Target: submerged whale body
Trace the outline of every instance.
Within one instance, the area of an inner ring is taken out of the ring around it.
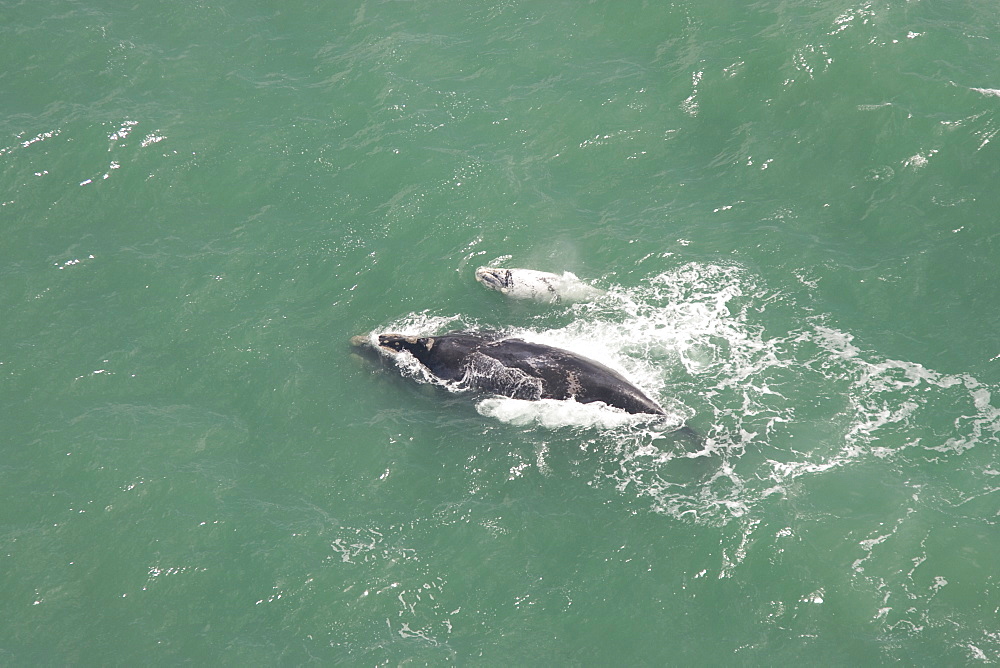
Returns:
[[[559,399],[573,399],[582,403],[601,402],[634,414],[665,415],[663,409],[619,373],[600,363],[569,351],[554,347],[501,336],[474,332],[453,332],[437,336],[425,337],[383,334],[378,337],[378,347],[388,351],[410,353],[434,376],[443,381],[455,383],[459,388],[476,390],[522,400]]]

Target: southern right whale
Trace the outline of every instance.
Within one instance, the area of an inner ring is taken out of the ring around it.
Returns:
[[[477,269],[475,274],[476,280],[489,289],[497,291],[512,299],[529,299],[545,303],[582,301],[596,298],[606,293],[584,282],[571,272],[565,271],[562,275],[529,269],[488,267],[484,266]]]
[[[378,347],[393,354],[407,351],[435,377],[458,387],[524,400],[556,399],[560,400],[573,399],[582,403],[601,402],[634,414],[666,415],[664,409],[618,372],[598,362],[567,350],[492,333],[456,331],[436,336],[410,336],[399,334],[383,334],[378,336]],[[364,338],[356,337],[355,344],[367,342]]]

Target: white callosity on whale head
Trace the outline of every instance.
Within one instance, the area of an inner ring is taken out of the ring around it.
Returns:
[[[485,287],[499,292],[513,299],[528,299],[545,303],[586,301],[601,296],[604,292],[584,282],[571,272],[557,274],[528,269],[509,268],[481,267],[476,270],[476,280]]]

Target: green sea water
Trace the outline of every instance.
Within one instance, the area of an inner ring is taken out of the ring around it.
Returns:
[[[1000,662],[1000,137],[1000,12],[985,0],[813,0],[806,2],[423,1],[122,3],[60,0],[0,3],[0,665],[451,665],[514,666],[735,665],[962,665]],[[431,334],[459,328],[501,328],[611,363],[704,437],[695,447],[639,422],[569,402],[521,402],[450,392],[351,351],[351,335],[393,330]],[[474,268],[487,264],[574,273],[611,297],[547,305],[508,301],[475,283]]]

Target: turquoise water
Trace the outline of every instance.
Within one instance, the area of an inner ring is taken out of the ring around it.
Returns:
[[[3,500],[0,525],[0,661],[6,665],[804,665],[959,665],[1000,662],[999,268],[1000,23],[994,2],[576,2],[116,3],[112,2],[0,2],[0,352]],[[706,439],[692,448],[640,422],[570,404],[531,404],[449,393],[352,353],[349,336],[374,331],[441,332],[460,327],[501,327],[593,356],[620,369]],[[577,274],[614,298],[549,305],[510,302],[476,284],[472,272],[483,263]]]

